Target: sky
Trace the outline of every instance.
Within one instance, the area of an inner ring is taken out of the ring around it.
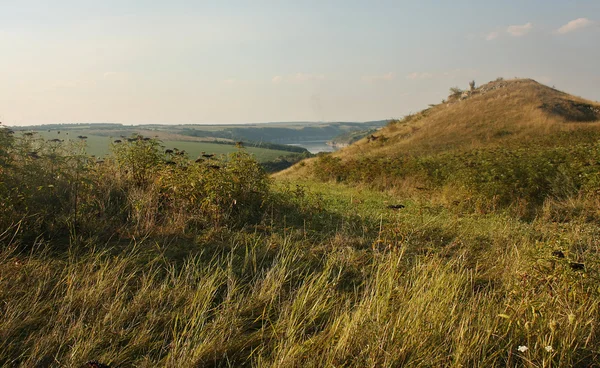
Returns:
[[[471,79],[481,84],[497,78],[526,77],[591,100],[600,100],[600,0],[456,0],[452,1],[352,0],[221,0],[217,1],[187,0],[0,0],[0,121],[7,125],[25,125],[62,123],[185,124],[244,123],[283,121],[363,121],[398,118],[445,99],[451,86],[466,88]]]

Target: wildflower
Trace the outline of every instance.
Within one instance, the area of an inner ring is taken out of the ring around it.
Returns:
[[[545,349],[547,352],[553,352],[554,350],[552,346],[546,346]]]
[[[519,346],[517,350],[524,353],[525,352],[530,349],[526,346]]]

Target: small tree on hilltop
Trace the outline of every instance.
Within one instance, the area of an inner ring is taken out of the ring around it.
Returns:
[[[462,95],[463,91],[463,90],[457,87],[453,87],[451,88],[450,89],[450,95],[449,97],[459,98]]]
[[[475,81],[473,80],[470,82],[469,83],[470,91],[474,91],[475,89]]]

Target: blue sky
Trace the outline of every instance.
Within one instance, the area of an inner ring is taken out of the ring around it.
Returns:
[[[0,0],[0,120],[9,125],[88,122],[151,123],[234,123],[280,121],[361,121],[401,117],[444,99],[452,86],[466,87],[472,78],[482,84],[497,77],[527,77],[589,99],[600,101],[600,0],[408,1],[371,0],[291,1],[260,0],[248,1],[54,0]]]

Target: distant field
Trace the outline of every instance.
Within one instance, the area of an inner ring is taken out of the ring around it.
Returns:
[[[290,151],[289,147],[277,147],[272,145],[283,145],[308,141],[322,140],[326,141],[345,133],[379,128],[387,124],[387,120],[360,123],[356,122],[290,122],[226,125],[138,125],[134,126],[130,125],[97,123],[98,124],[55,124],[32,126],[24,129],[48,133],[51,138],[60,131],[62,135],[78,136],[77,135],[105,137],[119,137],[139,134],[149,137],[155,137],[165,142],[174,141],[209,142],[222,141],[266,142],[270,144],[263,147],[272,150]],[[255,151],[258,158],[263,152]],[[15,127],[15,131],[23,129]],[[104,150],[96,150],[97,154]],[[91,141],[89,145],[95,145]],[[200,152],[206,149],[199,149]]]
[[[108,154],[110,150],[110,144],[114,138],[103,136],[89,135],[82,131],[69,130],[68,132],[62,131],[59,135],[57,131],[53,130],[51,131],[39,131],[39,134],[46,139],[54,139],[56,138],[68,140],[69,139],[78,140],[77,135],[86,135],[87,153],[100,157]],[[180,150],[184,150],[188,153],[190,158],[195,158],[203,152],[213,154],[226,154],[237,151],[235,146],[231,145],[186,141],[174,141],[168,140],[161,143],[167,149],[176,148]],[[291,152],[253,147],[249,147],[245,150],[255,156],[256,160],[260,162],[271,161],[281,156],[293,154]]]

